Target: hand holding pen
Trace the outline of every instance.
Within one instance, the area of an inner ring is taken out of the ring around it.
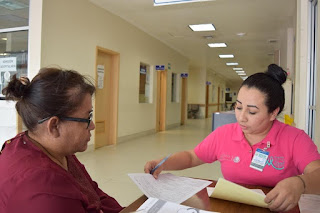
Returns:
[[[160,174],[163,169],[163,167],[161,167],[165,161],[169,158],[171,154],[167,156],[159,162],[159,160],[155,160],[147,162],[144,168],[144,170],[146,173],[150,173],[151,174],[157,179],[158,175]]]

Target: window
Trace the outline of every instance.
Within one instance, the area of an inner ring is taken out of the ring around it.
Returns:
[[[307,118],[306,123],[307,127],[306,129],[309,136],[314,140],[315,129],[316,107],[316,81],[317,65],[316,61],[317,57],[317,53],[316,49],[317,45],[317,30],[318,22],[317,24],[318,17],[317,6],[318,0],[314,0],[309,2],[309,10],[311,14],[309,18],[309,24],[310,30],[309,37],[310,35],[309,51],[310,49],[309,56],[309,63],[307,85],[308,83],[308,91],[307,102],[308,100],[307,107]]]
[[[18,77],[23,76],[27,76],[28,47],[28,43],[29,1],[27,0],[13,0],[11,1],[0,1],[1,20],[0,23],[0,100],[2,96],[3,98],[2,90],[7,84],[10,80],[13,75],[17,74]]]
[[[139,103],[152,103],[152,97],[151,80],[150,66],[146,64],[142,63],[140,63],[140,68],[139,73],[140,71],[139,77],[140,75],[139,88]]]
[[[171,91],[171,102],[175,102],[177,103],[179,102],[178,87],[178,80],[177,75],[176,73],[172,73]]]

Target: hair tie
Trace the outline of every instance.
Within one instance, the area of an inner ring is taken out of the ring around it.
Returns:
[[[24,85],[27,86],[30,82],[28,78],[26,77],[20,77],[19,81]]]

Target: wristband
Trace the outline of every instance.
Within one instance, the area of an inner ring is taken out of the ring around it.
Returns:
[[[305,192],[306,186],[305,182],[302,177],[298,175],[299,176],[294,176],[300,179],[302,181],[304,189],[303,194]]]

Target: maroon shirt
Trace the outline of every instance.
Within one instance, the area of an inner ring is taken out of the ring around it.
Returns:
[[[38,212],[53,213],[100,213],[100,209],[105,213],[114,213],[119,212],[123,209],[114,198],[109,196],[99,189],[97,183],[92,180],[84,167],[74,155],[67,157],[69,171],[65,170],[55,163],[44,153],[36,146],[32,143],[25,133],[21,133],[14,138],[5,143],[5,147],[0,156],[0,213],[34,213]]]

